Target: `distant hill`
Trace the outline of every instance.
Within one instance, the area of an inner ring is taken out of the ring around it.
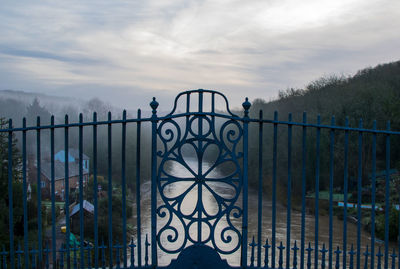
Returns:
[[[19,90],[7,90],[0,90],[0,99],[12,99],[21,102],[26,105],[31,104],[35,98],[39,99],[41,104],[47,108],[56,107],[60,107],[73,104],[78,105],[82,105],[87,101],[75,98],[62,96],[55,96],[34,92],[27,92]]]
[[[390,63],[382,64],[372,68],[370,67],[359,71],[353,76],[345,77],[333,76],[320,78],[312,82],[304,89],[288,89],[279,93],[279,97],[275,100],[267,103],[261,99],[255,101],[252,107],[254,115],[258,114],[259,109],[263,109],[266,116],[272,117],[273,111],[278,110],[280,119],[287,119],[288,112],[291,112],[296,120],[301,120],[303,110],[309,113],[309,120],[315,122],[316,115],[320,114],[324,122],[329,122],[332,115],[336,116],[337,124],[344,124],[345,117],[349,116],[351,125],[357,125],[360,118],[363,118],[365,125],[372,127],[372,121],[376,119],[380,128],[385,128],[386,120],[391,120],[393,129],[400,129],[400,61]]]

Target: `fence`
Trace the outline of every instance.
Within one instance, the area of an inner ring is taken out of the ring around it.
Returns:
[[[246,98],[242,117],[230,111],[227,98],[219,92],[204,90],[182,92],[176,98],[172,112],[164,116],[157,115],[158,102],[153,97],[151,115],[143,118],[139,109],[136,118],[128,118],[124,110],[121,119],[113,119],[110,112],[105,120],[97,120],[97,114],[93,113],[93,120],[84,121],[81,113],[78,122],[70,123],[67,115],[64,123],[56,123],[53,116],[49,125],[42,125],[39,117],[36,126],[27,126],[25,118],[21,127],[14,127],[11,119],[7,128],[1,129],[2,171],[2,186],[7,187],[3,200],[8,209],[2,234],[1,268],[180,268],[216,265],[220,268],[362,268],[399,268],[399,233],[400,175],[394,168],[398,160],[397,151],[391,151],[391,143],[397,147],[400,132],[391,130],[388,122],[386,130],[379,130],[375,121],[371,129],[364,128],[361,119],[357,128],[351,127],[346,117],[343,126],[336,125],[334,116],[329,124],[322,124],[318,115],[316,123],[308,122],[306,112],[299,121],[290,114],[287,120],[279,120],[277,111],[271,119],[265,119],[261,110],[258,117],[250,110],[251,105]]]

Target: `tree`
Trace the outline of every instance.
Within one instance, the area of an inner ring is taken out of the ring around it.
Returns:
[[[26,117],[29,124],[36,124],[37,119],[38,115],[41,119],[41,121],[43,121],[48,122],[50,118],[51,114],[50,113],[45,107],[40,105],[38,98],[35,98],[31,104],[27,106],[27,112]]]
[[[9,149],[9,132],[0,132],[0,159],[1,163],[0,180],[0,231],[9,231],[9,209],[8,180],[9,175],[8,171],[9,157],[8,159]],[[13,136],[12,143],[12,171],[13,193],[13,209],[14,233],[16,237],[22,236],[23,229],[20,229],[23,221],[22,198],[21,168],[22,164],[21,157],[16,146],[17,140]],[[0,233],[0,244],[9,244],[9,233]],[[0,118],[0,129],[4,129],[8,128],[8,124],[4,118]]]

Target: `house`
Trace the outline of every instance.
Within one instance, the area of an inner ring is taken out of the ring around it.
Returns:
[[[65,164],[57,160],[54,164],[55,195],[62,200],[66,199],[65,198],[64,194],[65,192]],[[50,197],[51,193],[51,180],[52,176],[51,171],[51,162],[43,162],[41,165],[41,182],[42,194],[45,196]],[[79,169],[79,165],[73,161],[72,163],[68,163],[68,167],[69,189],[75,189],[79,188],[79,175],[80,177]],[[86,186],[89,178],[88,170],[82,169],[82,178],[83,186]]]
[[[94,208],[93,204],[84,199],[82,205],[83,209],[83,213],[84,227],[86,232],[92,231],[93,227],[94,217]],[[80,204],[78,203],[70,207],[70,222],[71,232],[77,234],[81,233],[80,232]]]
[[[66,173],[65,150],[61,150],[54,154],[54,171],[55,189],[56,199],[65,200],[65,177]],[[79,188],[80,169],[79,150],[75,149],[68,149],[68,182],[70,190]],[[41,182],[41,190],[43,197],[51,198],[51,181],[52,177],[51,166],[51,156],[48,154],[43,154],[40,164]],[[32,184],[36,184],[37,180],[37,160],[32,156],[28,157],[29,181]],[[89,178],[89,157],[82,153],[82,176],[83,186],[86,186]]]
[[[79,165],[79,150],[77,149],[69,149],[68,152],[68,163],[78,163]],[[54,159],[61,162],[61,163],[65,163],[65,152],[64,150],[60,150],[55,154]],[[89,157],[83,153],[82,154],[82,165],[83,169],[88,171],[89,169]]]

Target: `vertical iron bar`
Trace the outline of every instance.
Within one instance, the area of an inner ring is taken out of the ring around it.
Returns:
[[[70,268],[70,242],[69,244],[70,238],[70,230],[69,209],[69,155],[68,151],[69,147],[69,140],[68,119],[68,115],[65,115],[65,126],[66,124],[64,131],[64,144],[65,150],[64,148],[65,154],[64,158],[65,164],[65,210],[66,232],[66,256],[67,268]]]
[[[254,235],[252,238],[252,243],[249,244],[249,245],[251,248],[250,266],[250,267],[254,267],[254,262],[255,258],[254,251],[254,247],[258,245],[255,242]]]
[[[112,136],[111,113],[109,110],[108,115],[108,168],[108,236],[109,258],[109,265],[111,269],[113,265],[113,250],[112,223]]]
[[[283,251],[285,248],[282,243],[282,240],[280,243],[280,246],[278,246],[279,252],[279,256],[278,263],[279,267],[277,268],[282,269],[283,269]]]
[[[333,237],[333,191],[334,169],[334,144],[335,132],[333,128],[330,131],[330,156],[329,158],[330,162],[329,167],[330,165],[329,187],[329,241],[328,252],[329,250],[328,257],[328,265],[329,269],[332,269],[332,259],[333,241],[332,243]],[[335,117],[333,116],[331,120],[331,127],[335,126]]]
[[[23,118],[23,128],[24,128],[22,136],[22,154],[23,158],[22,162],[23,168],[22,167],[23,179],[23,209],[24,237],[24,253],[25,269],[28,269],[29,261],[29,257],[28,236],[28,221],[27,200],[27,180],[26,169],[27,171],[26,162],[26,129],[25,131],[26,125],[26,118]]]
[[[272,197],[272,244],[271,248],[272,252],[272,263],[270,267],[275,268],[276,243],[276,193],[277,167],[277,135],[278,123],[277,125],[278,117],[278,113],[276,110],[274,113],[274,119],[273,140],[273,176]]]
[[[259,120],[260,118],[259,127],[259,163],[258,165],[259,169],[258,173],[259,178],[258,187],[258,223],[257,244],[257,267],[261,267],[261,242],[262,222],[262,195],[263,189],[262,191],[263,185],[262,183],[263,179],[262,171],[263,151],[263,125],[262,121],[263,117],[263,112],[261,109],[259,112]]]
[[[196,207],[196,211],[198,212],[197,233],[197,241],[201,243],[202,233],[202,214],[203,210],[202,205],[203,205],[202,198],[202,187],[200,184],[197,189],[198,195],[197,193],[197,197],[198,201]],[[202,116],[199,116],[198,119],[198,138],[199,136],[198,145],[197,157],[198,161],[198,170],[197,170],[199,175],[202,175],[202,157],[201,152],[203,151],[202,147],[202,141],[201,139],[203,131],[203,120]],[[198,99],[199,97],[199,102],[198,106],[199,112],[203,112],[203,94],[200,90],[199,94]],[[247,248],[247,243],[246,246]]]
[[[385,233],[384,237],[385,243],[385,260],[384,267],[388,269],[389,247],[388,245],[389,241],[389,222],[390,206],[389,202],[390,190],[390,136],[388,133],[386,136],[386,167],[385,188]],[[388,121],[387,124],[387,130],[390,131],[390,121]]]
[[[9,124],[8,129],[9,127],[8,140],[8,185],[9,217],[9,226],[10,252],[9,250],[10,258],[10,267],[13,268],[15,263],[14,256],[14,235],[13,214],[13,177],[12,164],[13,166],[12,157],[12,146],[13,140],[12,142],[13,133],[11,129],[12,129],[12,119],[9,119]]]
[[[339,246],[337,246],[337,250],[335,252],[336,256],[336,260],[335,267],[337,269],[339,269],[340,265],[340,256],[341,250],[340,252]],[[344,266],[343,268],[345,268]]]
[[[349,253],[350,254],[349,269],[353,269],[354,267],[354,256],[355,252],[354,251],[353,244],[351,244],[351,249]]]
[[[307,136],[306,130],[307,116],[306,112],[303,112],[303,124],[304,124],[302,129],[302,199],[301,220],[301,246],[300,269],[304,269],[304,264],[305,252],[304,254],[305,246],[305,209],[306,205],[305,201],[306,189],[306,134]]]
[[[345,139],[344,160],[344,204],[343,225],[343,268],[346,268],[346,262],[347,242],[347,211],[348,189],[348,150],[349,138],[349,134],[348,130],[345,130]],[[349,127],[349,121],[347,117],[346,116],[345,123],[345,127]]]
[[[268,242],[268,238],[267,237],[265,245],[263,245],[264,249],[265,249],[264,264],[264,268],[269,268],[268,263],[269,265],[269,251],[268,251],[271,246],[270,246]]]
[[[152,139],[151,162],[151,243],[151,263],[153,267],[157,267],[157,244],[156,227],[157,229],[156,223],[157,219],[156,214],[157,199],[156,192],[157,177],[156,173],[157,167],[157,159],[156,155],[157,145],[157,108],[159,104],[153,96],[153,100],[150,104],[152,111],[152,115],[151,119],[152,125]],[[147,243],[146,245],[146,253],[147,251]],[[147,240],[147,234],[146,237]]]
[[[295,240],[294,247],[291,249],[294,251],[293,260],[293,269],[297,269],[297,263],[298,265],[297,258],[297,252],[299,249],[297,246],[297,240]]]
[[[289,269],[290,265],[290,250],[291,226],[291,189],[292,185],[291,172],[291,158],[292,152],[291,154],[292,148],[292,126],[290,123],[292,120],[292,115],[293,114],[289,113],[288,120],[289,121],[288,128],[288,168],[287,189],[287,216],[286,237],[286,268]]]
[[[363,151],[362,153],[363,141],[363,136],[362,131],[358,132],[358,167],[357,194],[357,245],[357,251],[361,251],[361,203],[362,195],[361,197],[362,189],[362,157]],[[362,129],[363,125],[362,119],[360,119],[359,128]],[[371,249],[372,253],[371,259],[373,260],[374,258],[374,251],[375,250]],[[346,251],[343,251],[343,257],[346,257]],[[343,258],[343,261],[345,261],[345,258]],[[346,265],[344,262],[344,266]]]
[[[142,260],[141,251],[141,219],[140,198],[140,169],[141,161],[140,163],[141,133],[141,110],[139,109],[138,108],[137,115],[138,120],[137,125],[137,131],[136,140],[137,138],[136,147],[136,195],[137,217],[137,243],[138,267],[141,267]]]
[[[123,113],[122,134],[122,147],[121,154],[122,154],[121,158],[122,166],[121,170],[122,184],[122,204],[123,230],[122,242],[123,258],[123,264],[126,269],[127,265],[127,254],[126,247],[127,243],[126,236],[127,236],[126,229],[126,175],[125,171],[126,163],[126,110],[124,110]]]
[[[51,201],[52,223],[52,261],[54,267],[57,259],[56,254],[56,225],[55,204],[55,164],[54,157],[55,153],[54,144],[54,117],[52,114],[51,119],[51,127],[52,125],[50,136],[50,144],[51,150],[50,148],[51,160]]]
[[[97,114],[95,111],[93,114],[93,123],[94,121],[93,130],[93,183],[94,205],[94,239],[95,243],[94,248],[94,264],[96,269],[98,268],[98,261],[99,255],[98,250],[99,252],[98,245],[98,192],[97,171]]]
[[[320,129],[321,120],[320,115],[318,115],[317,120],[317,125],[318,125],[317,129],[316,140],[316,165],[315,186],[315,233],[314,238],[315,244],[314,242],[315,247],[314,268],[318,269],[318,253],[319,255],[318,248],[319,225],[319,191],[320,169],[320,135],[321,127]]]
[[[40,130],[38,127],[37,132],[37,186],[38,212],[38,252],[39,250],[38,256],[38,260],[39,266],[42,266],[42,228],[41,207],[41,157]],[[40,127],[40,117],[37,117],[37,126]]]
[[[84,228],[83,195],[83,143],[83,116],[81,112],[79,115],[79,124],[80,122],[79,129],[79,201],[80,207],[79,205],[80,211],[79,213],[80,223],[80,267],[84,269],[84,244],[83,246],[84,240]]]
[[[370,254],[368,251],[368,246],[367,244],[366,250],[367,251],[363,253],[365,257],[364,264],[364,268],[367,269],[368,267],[368,257]],[[385,268],[387,268],[386,266]]]
[[[245,102],[242,105],[244,109],[243,128],[243,206],[242,229],[242,236],[243,240],[242,245],[242,266],[247,267],[247,253],[248,237],[247,239],[248,231],[248,136],[249,114],[249,109],[251,105],[246,96]]]
[[[372,206],[371,213],[371,248],[375,248],[375,226],[376,200],[376,134],[374,131],[372,138],[372,167],[371,184],[372,189],[371,208]],[[376,130],[376,121],[374,121],[373,124],[373,130]],[[371,262],[371,269],[372,269],[374,265]]]

